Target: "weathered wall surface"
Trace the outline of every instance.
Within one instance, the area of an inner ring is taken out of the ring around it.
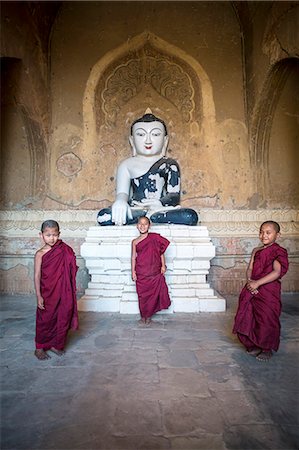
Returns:
[[[130,155],[128,136],[131,122],[149,107],[167,123],[170,137],[169,154],[180,162],[182,174],[182,204],[198,210],[204,224],[208,225],[216,247],[217,257],[212,261],[211,284],[223,294],[235,292],[239,289],[251,249],[257,242],[257,232],[260,221],[277,217],[283,224],[283,242],[290,253],[292,265],[283,287],[287,290],[298,290],[298,216],[299,190],[296,169],[298,165],[299,46],[298,39],[298,2],[150,2],[1,2],[1,38],[1,117],[2,213],[4,228],[3,247],[1,251],[3,281],[0,289],[9,292],[29,292],[33,290],[32,276],[34,252],[38,246],[38,218],[44,220],[54,213],[66,226],[65,239],[75,247],[80,262],[79,291],[83,292],[88,279],[80,253],[80,245],[84,239],[84,231],[95,222],[97,210],[111,203],[114,197],[116,168],[119,162]],[[71,216],[80,217],[80,225],[69,226]],[[226,215],[233,217],[233,222],[225,220]]]

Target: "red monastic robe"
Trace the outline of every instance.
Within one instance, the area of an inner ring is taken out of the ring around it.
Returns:
[[[58,240],[56,244],[46,253],[42,256],[41,275],[41,294],[44,300],[45,311],[37,308],[36,315],[36,335],[35,340],[37,349],[42,349],[47,350],[53,347],[61,351],[65,345],[68,329],[78,329],[78,318],[76,294],[76,275],[78,268],[76,264],[76,257],[73,249],[62,241]]]
[[[248,350],[257,347],[265,351],[278,350],[280,339],[280,322],[279,318],[281,313],[281,283],[279,279],[258,287],[258,294],[253,294],[244,286],[240,294],[238,309],[235,318],[233,333],[237,333],[239,339]],[[255,253],[251,280],[257,280],[272,272],[274,260],[278,260],[281,265],[281,277],[285,275],[288,269],[288,258],[287,251],[274,242],[272,245],[262,248]]]
[[[170,243],[167,239],[156,233],[149,233],[147,237],[141,241],[136,246],[136,276],[137,274],[136,288],[138,296],[140,313],[142,318],[149,318],[157,312],[163,309],[167,309],[171,304],[169,296],[168,289],[165,279],[164,274],[161,274],[161,256],[165,251]]]

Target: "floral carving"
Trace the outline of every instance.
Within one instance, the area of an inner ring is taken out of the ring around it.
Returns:
[[[144,52],[117,66],[113,71],[106,79],[101,95],[102,106],[97,108],[103,111],[106,124],[114,124],[118,114],[122,107],[132,98],[142,91],[146,91],[150,88],[154,90],[174,105],[180,113],[183,120],[188,123],[191,119],[191,115],[194,108],[194,91],[190,77],[183,69],[180,65],[163,55],[155,54],[152,52]]]

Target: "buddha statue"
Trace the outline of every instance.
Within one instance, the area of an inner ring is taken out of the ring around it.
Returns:
[[[147,110],[142,117],[134,121],[131,127],[131,135],[129,139],[133,153],[132,157],[126,159],[120,163],[117,171],[116,198],[111,207],[100,210],[97,217],[97,221],[101,226],[110,225],[115,225],[119,226],[136,223],[140,216],[147,216],[152,223],[165,224],[175,224],[196,225],[198,221],[198,215],[193,209],[180,207],[180,171],[178,163],[173,159],[167,157],[166,152],[169,138],[165,123]]]

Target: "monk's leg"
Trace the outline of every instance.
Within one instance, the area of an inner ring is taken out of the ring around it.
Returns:
[[[250,349],[247,349],[247,353],[251,356],[256,357],[262,352],[262,349],[257,347],[254,347]]]
[[[263,351],[259,353],[256,357],[257,360],[263,362],[267,362],[272,358],[273,354],[271,350],[263,350]]]
[[[52,347],[48,350],[54,353],[59,356],[62,356],[66,353],[64,352],[66,351],[57,349],[54,347]]]
[[[45,360],[50,359],[50,356],[42,349],[36,349],[34,353],[35,356],[40,360]]]
[[[242,334],[238,332],[237,333],[237,334],[239,341],[243,344],[246,349],[247,353],[251,355],[252,353],[257,352],[254,356],[258,356],[256,355],[261,352],[262,350],[253,343],[248,337],[248,336]],[[259,349],[259,352],[258,351]]]

